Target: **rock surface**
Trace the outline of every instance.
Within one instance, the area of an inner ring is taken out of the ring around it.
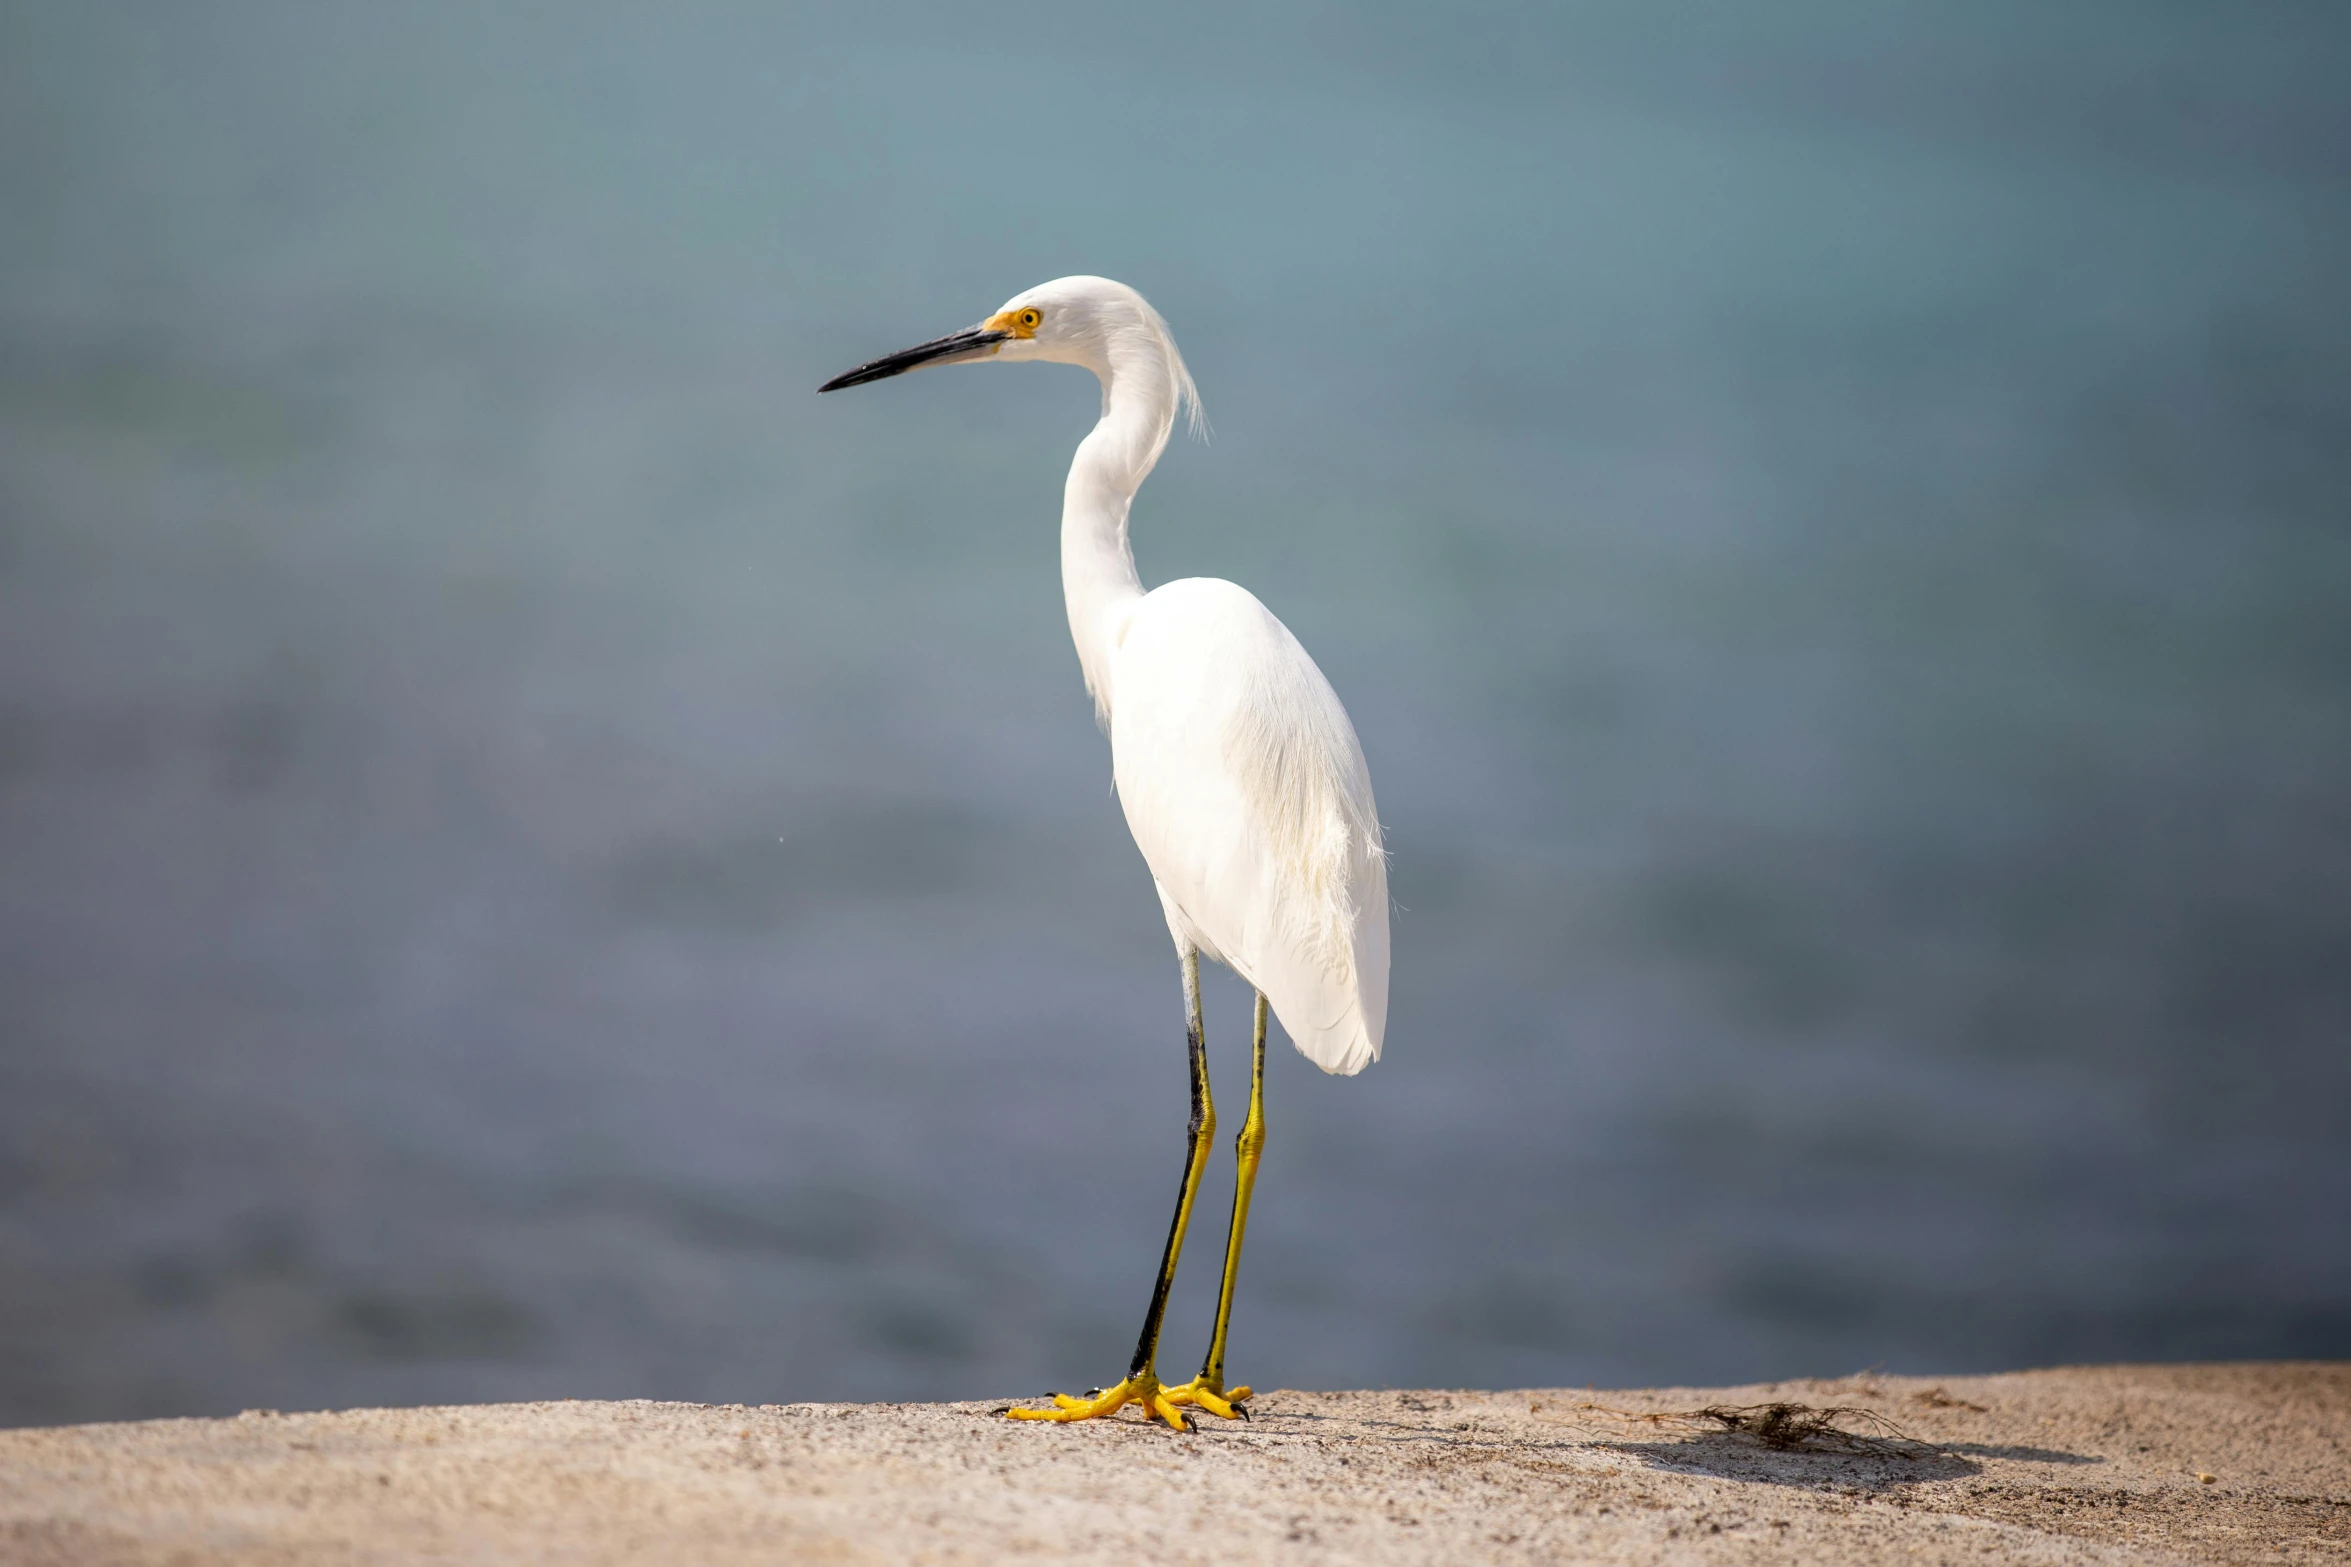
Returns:
[[[1688,1561],[1824,1563],[2351,1562],[2351,1363],[2077,1368],[1940,1381],[1875,1376],[1727,1390],[1260,1393],[1254,1419],[1183,1436],[1128,1418],[1067,1427],[1010,1423],[984,1405],[738,1406],[580,1402],[247,1416],[0,1432],[0,1562],[97,1564],[555,1560],[598,1563],[1134,1561],[1399,1563]],[[1839,1427],[1877,1437],[1781,1450],[1702,1418],[1643,1419],[1643,1415],[1775,1401],[1845,1407]]]

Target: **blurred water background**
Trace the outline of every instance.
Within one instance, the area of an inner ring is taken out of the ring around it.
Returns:
[[[1143,576],[1231,575],[1288,620],[1353,709],[1392,835],[1396,962],[1388,1060],[1336,1082],[1279,1046],[1232,1366],[1258,1386],[1692,1382],[2125,1358],[2351,1354],[2351,22],[2330,5],[926,7],[78,2],[0,6],[0,1421],[564,1395],[739,1400],[989,1397],[1094,1382],[1124,1367],[1177,1174],[1185,1100],[1176,968],[1067,644],[1055,556],[1060,477],[1097,397],[1078,371],[953,369],[819,401],[818,381],[1070,271],[1131,280],[1172,318],[1217,431],[1175,446],[1136,508]],[[1165,1352],[1180,1372],[1204,1342],[1230,1170],[1220,1152]],[[1211,990],[1213,1063],[1237,1126],[1248,1003],[1226,975]]]

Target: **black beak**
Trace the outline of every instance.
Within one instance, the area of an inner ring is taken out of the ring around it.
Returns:
[[[986,357],[1011,335],[1003,331],[976,326],[880,358],[833,378],[818,389],[822,394],[892,377],[927,365],[958,363]]]

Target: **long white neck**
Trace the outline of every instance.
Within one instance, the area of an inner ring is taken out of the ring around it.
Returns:
[[[1099,422],[1078,447],[1066,481],[1061,546],[1066,607],[1085,682],[1102,721],[1107,727],[1113,706],[1112,659],[1128,613],[1143,593],[1128,539],[1129,510],[1134,495],[1164,450],[1177,408],[1180,367],[1157,333],[1122,334],[1106,346],[1101,361],[1091,365],[1103,384],[1103,410]]]

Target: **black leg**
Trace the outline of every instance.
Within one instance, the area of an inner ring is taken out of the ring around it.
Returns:
[[[1197,953],[1186,952],[1181,960],[1186,998],[1191,1107],[1184,1174],[1147,1316],[1130,1367],[1130,1379],[1153,1370],[1167,1301],[1216,1126],[1207,1073]]]

